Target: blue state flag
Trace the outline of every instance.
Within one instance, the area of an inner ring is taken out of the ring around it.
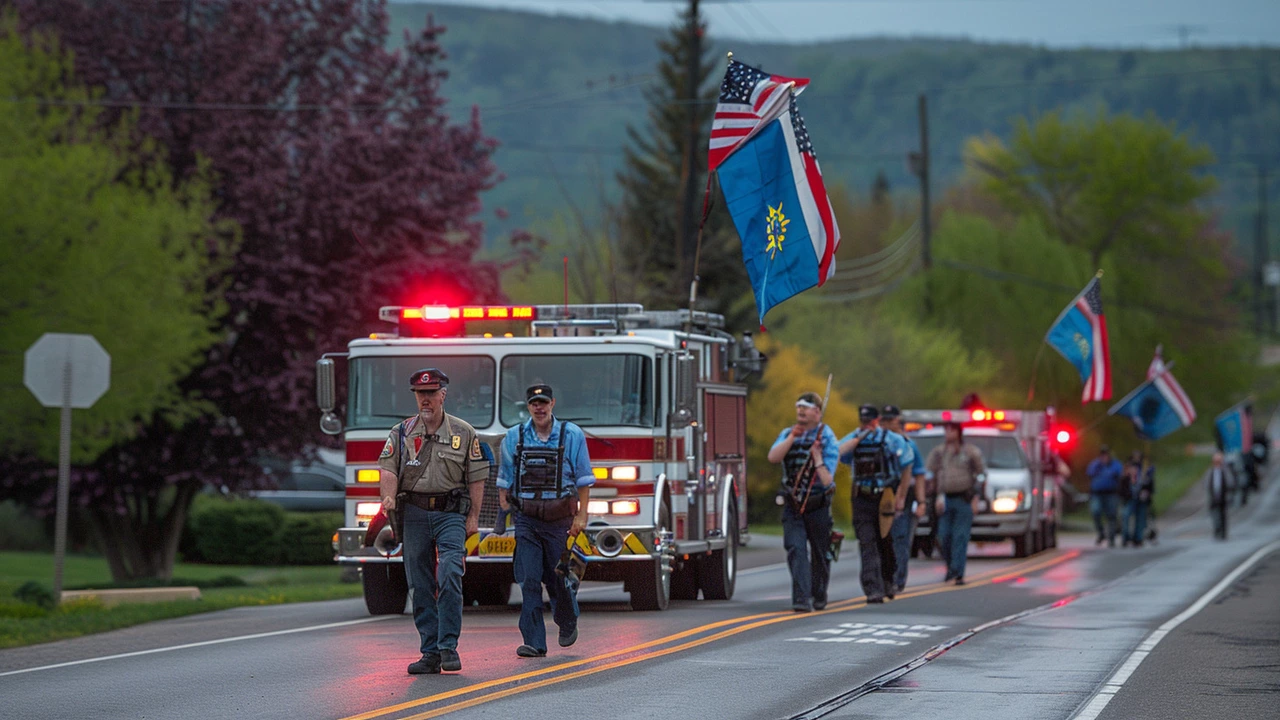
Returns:
[[[1215,429],[1220,447],[1224,453],[1243,452],[1249,450],[1252,444],[1252,407],[1247,403],[1241,403],[1216,416],[1215,421]]]
[[[1134,424],[1136,431],[1140,437],[1150,440],[1157,440],[1185,426],[1176,406],[1176,398],[1170,397],[1163,387],[1152,380],[1147,380],[1108,410],[1108,414],[1129,417]]]

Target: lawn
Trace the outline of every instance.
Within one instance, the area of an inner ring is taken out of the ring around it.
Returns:
[[[125,627],[151,621],[247,605],[261,605],[360,597],[360,584],[341,582],[341,569],[336,566],[232,566],[177,563],[173,573],[176,584],[201,585],[202,600],[119,605],[109,608],[92,601],[70,602],[51,612],[14,599],[13,592],[31,579],[51,589],[53,577],[53,559],[50,553],[18,552],[0,552],[0,649],[63,639]],[[64,564],[64,588],[111,587],[111,577],[105,560],[98,557],[68,556]]]

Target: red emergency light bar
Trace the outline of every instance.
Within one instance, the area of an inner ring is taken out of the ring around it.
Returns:
[[[533,320],[537,318],[537,310],[535,306],[452,306],[429,305],[418,307],[383,308],[398,312],[396,319],[403,320],[443,321],[454,320]]]

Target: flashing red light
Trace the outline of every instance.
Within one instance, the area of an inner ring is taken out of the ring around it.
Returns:
[[[989,413],[981,409],[974,409],[971,413],[971,417],[973,421],[982,421],[985,419],[989,419]]]
[[[952,413],[949,411],[942,411],[942,422],[947,423],[952,422]]]
[[[469,306],[455,307],[440,305],[428,305],[426,306],[401,308],[400,319],[442,322],[452,320],[530,320],[536,319],[536,308],[532,306]]]
[[[1071,432],[1065,429],[1059,429],[1055,435],[1056,442],[1061,445],[1063,445],[1071,441]]]

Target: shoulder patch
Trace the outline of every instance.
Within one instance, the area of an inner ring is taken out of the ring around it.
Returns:
[[[477,436],[473,436],[469,455],[471,459],[476,460],[483,459],[480,443]]]
[[[383,448],[379,457],[381,459],[390,457],[393,453],[393,443],[391,439],[392,438],[388,438]]]

